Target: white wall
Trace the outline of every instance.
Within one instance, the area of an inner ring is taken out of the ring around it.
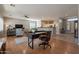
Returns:
[[[0,32],[4,31],[3,30],[3,19],[4,18],[0,17]]]
[[[71,33],[74,33],[74,22],[72,20],[70,23],[70,27]]]
[[[15,24],[22,24],[26,30],[27,29],[29,28],[29,24],[27,20],[14,19],[9,18],[11,19],[6,19],[6,20],[5,24],[6,30],[9,25],[10,25],[14,27],[15,27]]]
[[[56,26],[56,34],[60,34],[59,26],[59,22]]]
[[[57,21],[55,22],[56,28],[56,34],[60,34],[60,25],[59,21]]]

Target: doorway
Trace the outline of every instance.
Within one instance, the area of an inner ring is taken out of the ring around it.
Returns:
[[[74,21],[74,37],[75,43],[78,43],[78,20],[76,21]]]

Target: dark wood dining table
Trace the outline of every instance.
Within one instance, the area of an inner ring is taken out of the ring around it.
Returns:
[[[34,39],[39,38],[40,35],[48,33],[46,32],[32,32],[34,33],[29,33],[28,38],[28,46],[33,49],[34,49],[34,41],[33,43]],[[30,45],[31,44],[33,45]]]

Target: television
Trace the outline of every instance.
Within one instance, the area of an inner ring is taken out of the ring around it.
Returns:
[[[23,25],[21,24],[17,24],[16,23],[15,28],[23,28]]]

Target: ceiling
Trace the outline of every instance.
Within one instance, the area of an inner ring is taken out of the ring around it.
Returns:
[[[58,19],[56,18],[68,16],[70,17],[71,16],[77,16],[78,15],[77,12],[78,14],[77,5],[75,4],[15,4],[14,8],[13,6],[10,6],[10,4],[6,4],[4,5],[0,5],[0,12],[4,11],[3,12],[2,14],[5,16],[19,18],[23,18],[24,20],[25,16],[24,18],[25,15],[31,18],[38,19],[49,18],[54,19]]]

